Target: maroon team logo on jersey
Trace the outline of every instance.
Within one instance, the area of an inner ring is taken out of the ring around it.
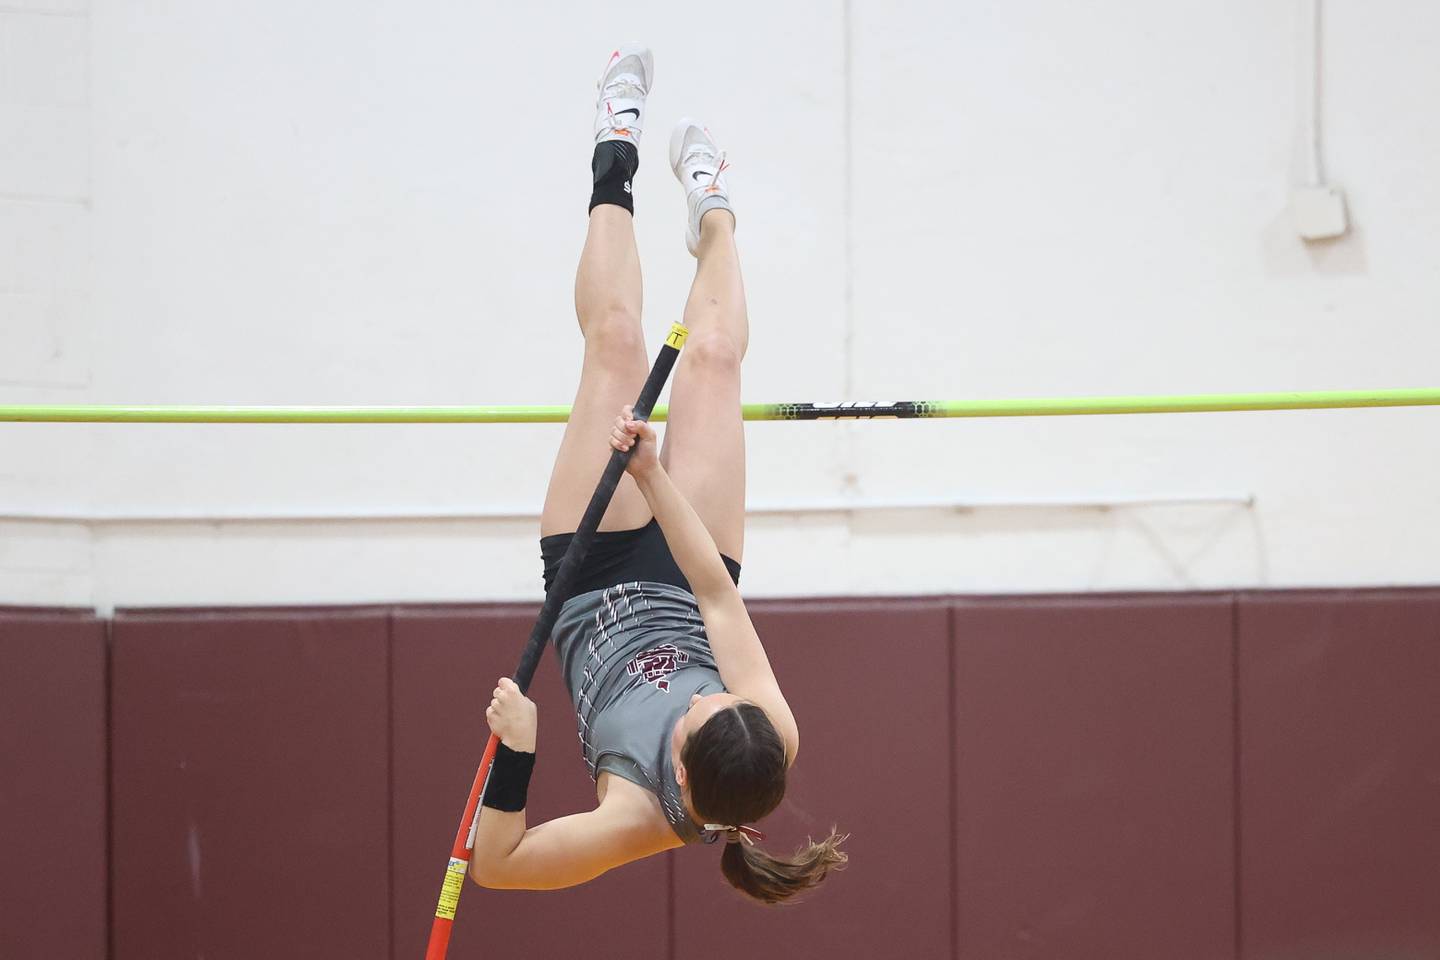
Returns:
[[[628,663],[626,669],[629,676],[640,676],[644,682],[653,683],[659,690],[668,692],[670,684],[667,678],[683,664],[688,662],[690,656],[670,643],[665,643],[639,654]]]

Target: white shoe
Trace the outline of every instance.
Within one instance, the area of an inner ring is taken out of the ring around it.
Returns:
[[[696,121],[687,118],[679,121],[671,136],[669,153],[672,169],[687,193],[688,220],[686,241],[688,250],[696,256],[699,243],[701,218],[712,209],[725,209],[733,214],[724,172],[728,168],[724,152],[719,149],[708,130]]]
[[[653,56],[646,46],[636,43],[626,43],[613,52],[603,73],[597,83],[598,92],[595,125],[595,144],[612,140],[625,140],[637,146],[643,129],[645,102],[653,76]]]

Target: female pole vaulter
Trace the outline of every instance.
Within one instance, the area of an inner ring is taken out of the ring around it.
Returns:
[[[688,199],[687,247],[699,262],[682,321],[691,332],[676,371],[663,450],[657,451],[655,433],[624,406],[646,380],[647,362],[640,319],[642,290],[631,190],[654,65],[649,50],[631,44],[614,51],[599,82],[588,233],[576,278],[576,309],[586,345],[578,393],[554,466],[540,524],[547,590],[608,456],[602,444],[635,450],[552,635],[576,713],[583,753],[597,789],[597,807],[530,827],[525,816],[527,784],[535,759],[536,707],[509,678],[500,678],[485,716],[501,741],[485,792],[469,872],[476,883],[493,888],[555,889],[583,883],[617,866],[684,845],[724,840],[721,870],[732,886],[761,903],[779,903],[813,887],[847,860],[835,832],[787,857],[772,856],[754,843],[764,837],[752,825],[779,805],[799,746],[798,728],[737,589],[744,536],[744,438],[740,407],[740,369],[749,336],[724,155],[706,128],[682,119],[670,139],[670,163]]]

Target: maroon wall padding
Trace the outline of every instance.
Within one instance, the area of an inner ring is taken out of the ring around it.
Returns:
[[[0,956],[10,960],[104,960],[107,948],[106,707],[106,624],[85,613],[0,613],[0,836]]]
[[[799,905],[768,909],[746,901],[723,881],[719,867],[720,846],[675,851],[676,960],[732,960],[736,957],[941,958],[950,957],[950,804],[948,755],[949,615],[943,602],[909,601],[753,602],[752,616],[799,725],[801,745],[784,804],[762,824],[770,851],[787,855],[808,835],[824,837],[834,823],[853,834],[847,845],[852,864]],[[647,929],[643,914],[626,927],[631,932]]]
[[[851,832],[852,865],[801,905],[770,911],[747,903],[722,883],[718,847],[687,849],[629,866],[569,892],[497,892],[466,885],[450,958],[502,955],[697,960],[754,956],[865,958],[1296,960],[1302,956],[1440,958],[1440,589],[1069,597],[757,601],[750,608],[801,726],[802,749],[785,805],[763,824],[777,853],[834,824]],[[440,608],[122,611],[110,626],[107,699],[106,624],[74,611],[0,611],[0,957],[99,960],[119,960],[412,959],[423,950],[454,831],[487,736],[483,713],[495,677],[512,671],[538,608],[513,604]],[[593,808],[595,800],[552,652],[546,654],[532,692],[540,706],[540,754],[530,812],[533,821]]]
[[[1239,602],[1243,956],[1250,959],[1312,957],[1440,958],[1440,590],[1399,592],[1244,594]]]
[[[497,678],[512,674],[539,609],[535,607],[397,611],[393,651],[395,960],[415,960],[423,954],[456,829],[489,733],[484,714]],[[652,858],[614,871],[580,887],[554,892],[488,890],[468,882],[462,894],[451,939],[450,957],[582,957],[588,960],[662,960],[668,956],[669,904],[667,869],[663,858]],[[596,795],[582,756],[573,713],[552,650],[545,653],[530,692],[538,707],[537,761],[526,815],[530,824],[595,808]]]
[[[254,960],[258,958],[388,958],[390,950],[388,832],[388,612],[330,610],[307,613],[118,613],[113,624],[112,715],[114,960]]]
[[[1026,599],[957,601],[954,607],[957,783],[958,957],[982,960],[1001,958],[1217,960],[1234,954],[1233,815],[1232,600],[1228,597],[1169,598]]]

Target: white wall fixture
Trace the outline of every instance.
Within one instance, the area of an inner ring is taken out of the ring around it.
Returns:
[[[1348,228],[1344,191],[1339,186],[1325,182],[1323,167],[1319,118],[1323,69],[1321,21],[1321,0],[1300,0],[1301,16],[1299,47],[1301,124],[1306,164],[1302,182],[1294,186],[1291,193],[1291,210],[1297,232],[1302,239],[1309,241],[1329,239],[1343,235]]]

